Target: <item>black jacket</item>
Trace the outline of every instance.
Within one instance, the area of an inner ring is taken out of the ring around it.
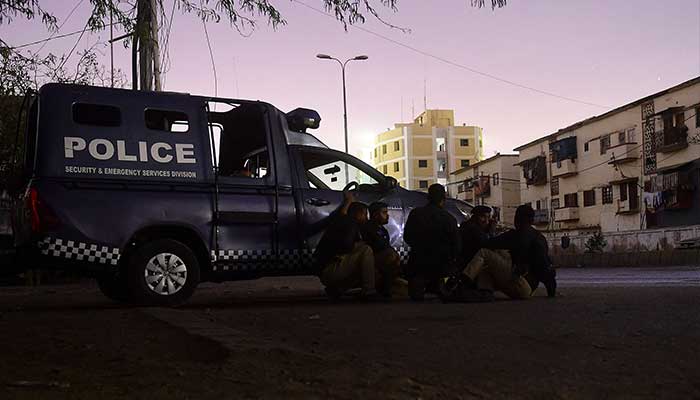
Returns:
[[[362,225],[361,230],[363,241],[371,247],[375,254],[391,247],[389,234],[385,227],[372,221],[369,221]]]
[[[459,259],[459,263],[463,268],[470,261],[479,250],[485,246],[489,239],[488,234],[472,220],[463,222],[460,226],[459,231],[461,239],[461,253]]]
[[[548,247],[546,238],[541,233],[531,226],[523,228],[510,230],[500,235],[488,240],[485,247],[492,249],[505,249],[509,251],[514,265],[521,273],[532,272],[541,282],[547,274],[553,273],[552,268],[551,261],[548,254]]]
[[[335,258],[341,255],[347,254],[351,252],[356,242],[362,239],[358,223],[352,218],[346,215],[339,214],[331,216],[331,220],[327,228],[321,238],[314,253],[315,265],[315,271],[319,274],[325,266]]]
[[[441,207],[430,204],[412,210],[409,215],[404,228],[404,241],[410,246],[409,267],[409,274],[419,273],[438,276],[442,276],[451,271],[460,251],[460,240],[456,219]]]

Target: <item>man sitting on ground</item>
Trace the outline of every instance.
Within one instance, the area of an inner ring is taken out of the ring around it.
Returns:
[[[362,235],[364,240],[373,250],[375,262],[375,268],[377,272],[377,289],[384,297],[391,297],[393,284],[400,274],[400,257],[396,251],[391,247],[389,234],[387,229],[383,226],[389,223],[388,204],[381,202],[374,202],[369,205],[369,211],[370,217],[369,221],[362,226]]]
[[[516,228],[489,240],[483,248],[477,252],[459,277],[449,281],[446,287],[448,292],[443,299],[447,301],[475,301],[485,298],[474,293],[480,293],[487,289],[499,291],[514,299],[525,299],[530,297],[540,282],[544,283],[549,297],[554,297],[556,293],[556,284],[555,273],[548,255],[548,250],[546,238],[532,226],[534,219],[534,211],[530,206],[524,205],[517,208],[514,223]]]
[[[456,219],[444,209],[446,195],[444,187],[439,184],[434,184],[429,187],[428,194],[429,203],[425,206],[416,208],[411,211],[407,219],[404,230],[404,240],[410,247],[408,270],[409,286],[409,296],[416,301],[423,300],[426,289],[435,293],[439,294],[442,281],[453,269],[459,254],[460,241]]]
[[[331,298],[339,298],[346,290],[361,287],[360,297],[365,297],[375,291],[375,279],[374,256],[371,248],[361,240],[360,226],[367,222],[367,205],[354,201],[354,196],[349,192],[344,192],[344,202],[340,209],[330,216],[331,220],[314,253],[316,270],[321,281],[326,287],[326,291]]]

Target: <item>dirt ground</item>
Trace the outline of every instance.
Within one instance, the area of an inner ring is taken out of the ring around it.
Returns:
[[[93,283],[33,288],[0,288],[0,399],[100,399],[125,398],[162,399],[280,398],[479,399],[700,398],[700,335],[700,286],[573,286],[561,288],[561,296],[553,300],[540,295],[528,301],[501,300],[486,304],[442,304],[434,300],[418,304],[399,299],[389,303],[360,303],[349,299],[337,305],[327,302],[314,278],[289,278],[202,286],[190,303],[177,309],[122,307],[103,298]]]

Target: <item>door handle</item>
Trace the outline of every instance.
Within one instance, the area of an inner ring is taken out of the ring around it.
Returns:
[[[315,198],[310,198],[306,200],[307,203],[314,206],[323,206],[328,205],[331,203],[328,201],[323,199]]]

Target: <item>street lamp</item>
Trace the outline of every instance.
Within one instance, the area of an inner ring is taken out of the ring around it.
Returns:
[[[347,63],[354,60],[359,61],[367,60],[368,56],[364,55],[360,55],[349,59],[344,62],[342,62],[338,59],[325,54],[317,54],[317,58],[321,59],[336,60],[340,65],[342,74],[343,96],[344,120],[344,130],[345,152],[348,153],[348,135],[347,112],[346,90],[345,75],[345,68]]]

